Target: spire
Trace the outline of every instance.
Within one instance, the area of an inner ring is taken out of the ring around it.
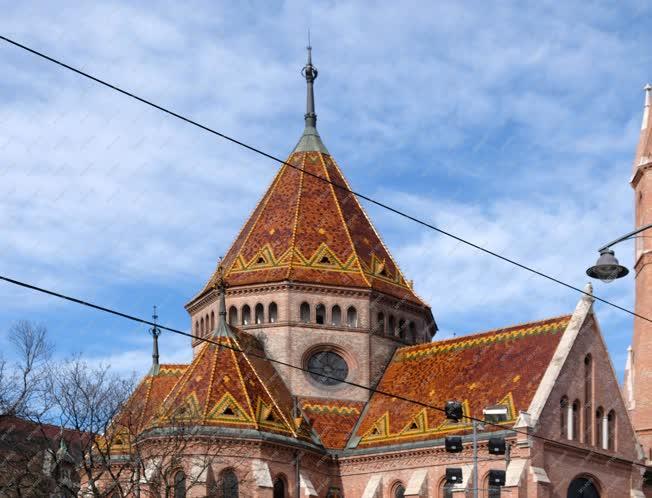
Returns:
[[[150,329],[150,333],[153,339],[152,365],[150,370],[149,375],[158,375],[160,367],[159,361],[158,338],[160,336],[161,332],[157,325],[158,316],[157,313],[157,307],[154,305],[152,318],[155,325]]]
[[[652,85],[648,84],[644,87],[645,94],[644,109],[639,142],[634,163],[634,174],[633,181],[639,179],[637,173],[641,168],[649,166],[652,162],[652,108]]]
[[[314,82],[318,75],[318,69],[312,65],[312,48],[309,41],[307,48],[308,54],[306,65],[302,69],[301,73],[306,80],[307,86],[305,123],[304,132],[299,142],[293,152],[307,152],[314,151],[329,154],[321,139],[316,128],[317,116],[315,111],[314,90]]]
[[[220,261],[216,272],[217,278],[214,287],[219,293],[219,303],[218,322],[216,327],[212,334],[212,338],[228,337],[232,338],[233,334],[231,331],[226,319],[226,310],[225,297],[227,285],[224,276],[224,269]]]

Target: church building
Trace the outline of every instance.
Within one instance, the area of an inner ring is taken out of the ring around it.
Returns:
[[[193,333],[193,361],[187,365],[153,364],[116,422],[125,437],[108,441],[117,466],[129,460],[136,442],[143,466],[134,496],[241,497],[459,498],[469,496],[520,498],[652,497],[652,488],[644,485],[652,466],[652,323],[637,319],[624,390],[620,387],[601,332],[590,284],[568,314],[439,341],[435,317],[390,253],[317,131],[313,87],[318,74],[309,54],[303,73],[308,87],[304,132],[206,284],[186,305]],[[635,190],[637,226],[652,222],[652,130],[649,88],[632,184]],[[636,312],[652,317],[652,238],[637,244],[636,277]],[[167,444],[183,433],[184,444],[173,453]],[[451,400],[462,417],[448,417],[445,408]],[[108,492],[118,483],[102,478]]]

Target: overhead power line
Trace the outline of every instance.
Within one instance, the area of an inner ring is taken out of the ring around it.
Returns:
[[[590,295],[586,291],[527,265],[470,241],[398,209],[341,185],[321,176],[305,170],[251,145],[225,134],[185,116],[121,88],[114,84],[108,82],[7,37],[0,35],[0,39],[21,49],[93,81],[187,123],[281,164],[300,171],[334,187],[347,192],[395,214],[460,242],[475,249],[497,258],[538,276],[585,295]],[[590,294],[594,299],[624,312],[630,315],[652,323],[652,319],[642,315],[606,299]]]
[[[107,307],[31,284],[15,279],[0,275],[0,279],[11,284],[71,302],[132,321],[158,328],[176,334],[231,350],[237,353],[244,353],[280,365],[307,373],[313,374],[379,395],[396,399],[444,413],[446,409],[404,396],[331,376],[280,360],[270,358],[263,354],[259,354],[254,351],[245,350],[204,337],[197,336],[193,334],[132,315]],[[500,429],[538,439],[548,443],[577,450],[578,447],[547,437],[508,427],[471,416],[463,416],[466,420],[479,422],[487,426],[492,426]],[[603,453],[589,450],[593,453],[606,456],[629,464],[647,468],[645,464],[625,459],[619,458]],[[461,431],[469,428],[460,427]]]

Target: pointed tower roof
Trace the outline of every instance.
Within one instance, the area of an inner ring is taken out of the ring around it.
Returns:
[[[302,72],[307,84],[307,105],[304,131],[297,145],[254,210],[224,258],[224,277],[230,286],[235,286],[288,281],[372,289],[421,306],[425,306],[406,280],[355,195],[350,193],[350,188],[341,170],[324,145],[317,131],[313,85],[319,71],[312,65],[311,50],[308,46],[308,61]],[[219,277],[214,273],[194,301],[210,291]]]
[[[645,95],[645,99],[643,116],[639,141],[634,162],[634,179],[637,179],[637,174],[640,169],[652,165],[652,113],[651,109],[652,105],[652,85],[648,84],[644,87]]]
[[[214,342],[205,342],[160,406],[158,413],[152,420],[151,426],[156,427],[184,424],[196,426],[214,426],[262,431],[313,442],[310,428],[304,417],[294,417],[294,399],[271,363],[265,359],[263,349],[256,338],[227,324],[224,297],[226,286],[224,279],[220,277],[218,289],[220,293],[219,321],[210,338]]]

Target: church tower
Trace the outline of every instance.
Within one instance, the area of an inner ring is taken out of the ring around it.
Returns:
[[[635,317],[634,326],[633,343],[630,349],[625,379],[625,393],[634,427],[644,448],[647,460],[652,460],[652,323]],[[652,96],[652,86],[645,86],[645,104],[639,142],[635,158],[633,174],[631,182],[635,195],[635,222],[637,227],[652,223],[652,118],[651,114]],[[635,291],[636,295],[635,312],[643,316],[652,317],[652,237],[636,238],[635,261]]]
[[[344,384],[343,380],[371,387],[377,382],[396,348],[403,345],[430,342],[437,329],[429,306],[416,295],[374,227],[318,133],[313,85],[318,75],[308,46],[308,59],[302,73],[307,85],[307,102],[304,133],[219,264],[222,270],[212,275],[202,290],[186,306],[195,336],[208,336],[217,323],[218,305],[217,279],[221,271],[227,286],[226,303],[228,324],[257,336],[263,343],[267,357],[310,370],[302,371],[276,363],[275,367],[294,396],[367,401],[368,391]]]

